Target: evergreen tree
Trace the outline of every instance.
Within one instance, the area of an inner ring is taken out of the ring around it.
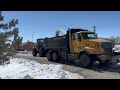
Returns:
[[[18,44],[18,47],[22,42],[22,38],[18,35],[19,31],[17,27],[16,29],[16,25],[18,24],[18,19],[14,20],[16,19],[12,19],[10,22],[3,24],[5,23],[1,23],[4,21],[4,15],[3,17],[1,10],[0,12],[0,62],[2,62],[2,63],[7,60],[8,60],[10,56],[13,56],[15,52],[14,51],[14,46],[15,48]]]

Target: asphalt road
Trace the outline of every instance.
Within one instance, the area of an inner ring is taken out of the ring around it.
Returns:
[[[69,71],[73,73],[77,73],[81,75],[86,79],[120,79],[120,65],[118,64],[109,64],[105,66],[98,65],[100,64],[98,63],[97,62],[93,64],[93,66],[88,69],[82,68],[81,68],[77,62],[73,62],[71,63],[66,61],[52,62],[48,61],[46,57],[40,57],[36,56],[38,57],[33,57],[31,53],[27,54],[24,53],[24,54],[21,53],[20,55],[20,53],[16,55],[13,57],[18,58],[24,58],[36,61],[37,62],[43,64],[61,64],[63,65],[63,69]],[[118,59],[120,58],[120,55],[117,55],[113,57],[113,60]]]

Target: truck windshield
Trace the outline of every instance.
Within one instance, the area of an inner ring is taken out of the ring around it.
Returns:
[[[40,39],[38,39],[37,42],[39,44],[44,42],[44,40]]]
[[[83,40],[84,39],[97,39],[97,34],[91,33],[82,33]]]

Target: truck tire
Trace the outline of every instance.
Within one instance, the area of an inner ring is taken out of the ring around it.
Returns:
[[[92,67],[93,61],[89,55],[85,53],[82,53],[79,57],[80,66],[84,68],[89,68],[91,65]]]
[[[52,56],[53,61],[58,61],[58,56],[56,52],[54,52],[53,51]]]
[[[109,60],[103,60],[105,61],[98,59],[98,61],[100,64],[101,65],[105,65],[109,63]]]
[[[44,54],[43,50],[39,50],[39,56],[42,57],[44,56]]]
[[[49,52],[48,51],[46,55],[48,60],[48,61],[52,61],[52,54]]]
[[[36,49],[33,49],[32,51],[32,55],[34,56],[38,56],[37,55]]]

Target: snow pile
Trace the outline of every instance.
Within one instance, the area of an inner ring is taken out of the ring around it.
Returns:
[[[34,56],[30,53],[18,53],[15,55],[24,56]]]
[[[26,50],[24,51],[19,51],[19,53],[28,54],[28,51]]]
[[[0,66],[0,77],[3,79],[22,79],[26,76],[28,75],[36,79],[83,79],[83,77],[77,74],[68,72],[68,71],[63,70],[61,65],[45,64],[40,64],[32,60],[32,61],[27,59],[19,58],[21,59],[15,58],[10,60],[10,64],[5,64],[4,66]]]
[[[114,52],[119,53],[120,53],[120,45],[115,45],[115,47],[113,49]]]

